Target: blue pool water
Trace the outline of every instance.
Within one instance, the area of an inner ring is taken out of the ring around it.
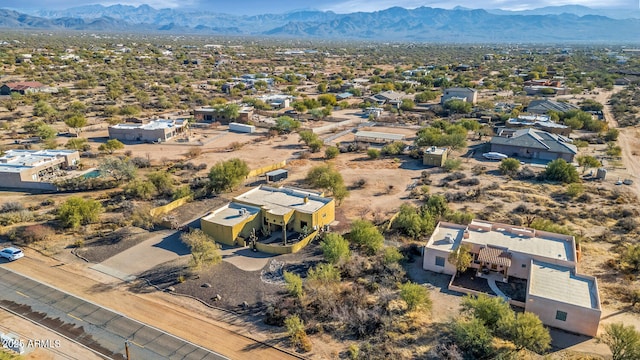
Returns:
[[[84,178],[87,179],[92,178],[96,178],[100,176],[100,171],[98,170],[93,170],[83,175]]]

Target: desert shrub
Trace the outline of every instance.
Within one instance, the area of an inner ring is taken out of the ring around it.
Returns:
[[[531,169],[530,168],[525,166],[518,172],[516,176],[518,180],[530,180],[535,178],[536,177],[536,173]]]
[[[284,320],[284,323],[290,338],[292,345],[301,349],[306,352],[311,351],[311,343],[306,333],[304,323],[298,315],[291,315]]]
[[[355,220],[352,225],[349,234],[349,239],[360,246],[370,255],[377,253],[382,247],[384,242],[384,238],[383,236],[373,223],[363,220]]]
[[[328,146],[325,150],[325,156],[327,159],[331,159],[335,158],[339,154],[339,150],[337,147],[333,146]]]
[[[466,176],[464,173],[460,172],[455,172],[443,178],[442,183],[446,183],[454,181],[459,180],[466,178]]]
[[[580,195],[584,192],[584,187],[580,184],[578,183],[568,184],[566,191],[566,195],[567,195],[572,198],[574,198]]]
[[[21,211],[25,209],[22,203],[18,202],[6,202],[5,204],[4,202],[0,208],[0,213],[15,212]]]
[[[153,230],[155,224],[155,220],[150,211],[150,207],[146,206],[137,206],[128,213],[127,218],[131,221],[131,225],[142,228],[148,230]]]
[[[384,145],[381,150],[381,153],[385,155],[397,155],[402,154],[403,151],[406,146],[405,142],[397,141],[392,143]]]
[[[506,158],[508,159],[503,159],[499,167],[500,170],[503,175],[511,175],[516,174],[520,167],[520,161],[514,158]]]
[[[414,239],[431,232],[435,226],[435,219],[428,213],[422,213],[414,207],[408,204],[402,204],[398,215],[393,222],[392,227],[401,231]]]
[[[133,165],[138,168],[147,168],[151,166],[150,161],[149,159],[142,157],[134,157],[130,160]]]
[[[476,186],[480,184],[480,181],[476,178],[469,178],[467,179],[463,179],[457,182],[459,183],[456,183],[462,186]]]
[[[334,265],[330,264],[318,264],[316,267],[309,269],[307,276],[309,280],[325,284],[339,282],[341,277],[340,272]]]
[[[35,225],[31,225],[21,228],[17,237],[18,242],[24,244],[28,244],[50,240],[55,234],[55,231],[50,227],[46,225],[37,224]]]
[[[304,295],[302,283],[302,278],[298,275],[294,273],[285,271],[284,270],[283,274],[287,290],[288,290],[291,295],[297,298],[301,298]]]
[[[463,162],[459,159],[448,159],[444,162],[443,167],[445,171],[449,172],[460,169]]]
[[[371,148],[367,150],[367,154],[371,159],[375,159],[379,158],[381,154],[379,150],[372,148]]]
[[[491,332],[479,318],[473,317],[469,319],[460,318],[454,321],[451,325],[451,332],[456,345],[473,359],[490,359],[495,352],[495,348],[493,346],[493,336]]]
[[[157,189],[154,184],[150,181],[136,179],[131,182],[125,187],[124,192],[127,196],[138,199],[149,200],[153,198],[157,193]]]
[[[383,263],[387,265],[390,264],[397,263],[403,259],[404,259],[404,256],[397,248],[393,247],[386,247],[384,250],[383,259]]]
[[[637,229],[638,228],[638,224],[637,220],[631,217],[626,217],[621,219],[620,219],[616,222],[615,227],[625,232],[631,232]]]
[[[563,159],[559,159],[549,162],[543,174],[546,180],[557,181],[565,183],[573,183],[580,182],[580,178],[578,173],[576,169],[572,164],[568,163]]]
[[[430,311],[431,307],[431,301],[428,290],[422,285],[410,282],[406,282],[400,286],[400,298],[406,302],[409,310],[415,310]]]
[[[103,212],[103,208],[100,202],[92,199],[85,199],[78,197],[71,197],[60,206],[57,212],[57,218],[65,228],[76,228],[80,226],[95,222],[99,219],[99,215]]]
[[[320,244],[325,259],[331,263],[337,263],[341,260],[346,260],[350,257],[349,242],[340,235],[335,233],[327,233],[324,237],[323,241]]]

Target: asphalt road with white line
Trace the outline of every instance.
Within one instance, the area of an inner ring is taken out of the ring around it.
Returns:
[[[0,307],[32,320],[86,347],[108,359],[125,359],[125,342],[129,342],[130,359],[180,359],[223,360],[228,358],[204,348],[100,306],[11,271],[0,267]]]

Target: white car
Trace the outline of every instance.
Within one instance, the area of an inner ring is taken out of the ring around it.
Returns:
[[[18,259],[24,257],[24,253],[20,249],[13,247],[9,247],[2,249],[0,252],[0,257],[2,257],[8,259],[9,261],[13,261]]]
[[[490,152],[482,154],[483,157],[490,160],[502,160],[508,158],[508,156],[504,154],[497,152]]]

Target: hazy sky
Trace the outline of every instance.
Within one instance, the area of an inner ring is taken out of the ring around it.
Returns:
[[[395,6],[410,8],[425,6],[443,8],[452,8],[456,6],[461,6],[471,8],[478,8],[514,10],[532,9],[547,6],[574,5],[582,5],[597,8],[633,8],[638,9],[638,0],[327,0],[323,1],[313,0],[240,0],[234,1],[220,0],[80,0],[23,0],[14,2],[7,7],[27,9],[62,9],[71,7],[98,3],[103,5],[122,4],[134,5],[147,4],[155,8],[196,8],[204,10],[237,14],[280,13],[292,10],[307,9],[330,10],[340,13],[380,10]],[[7,6],[0,3],[0,7]]]

